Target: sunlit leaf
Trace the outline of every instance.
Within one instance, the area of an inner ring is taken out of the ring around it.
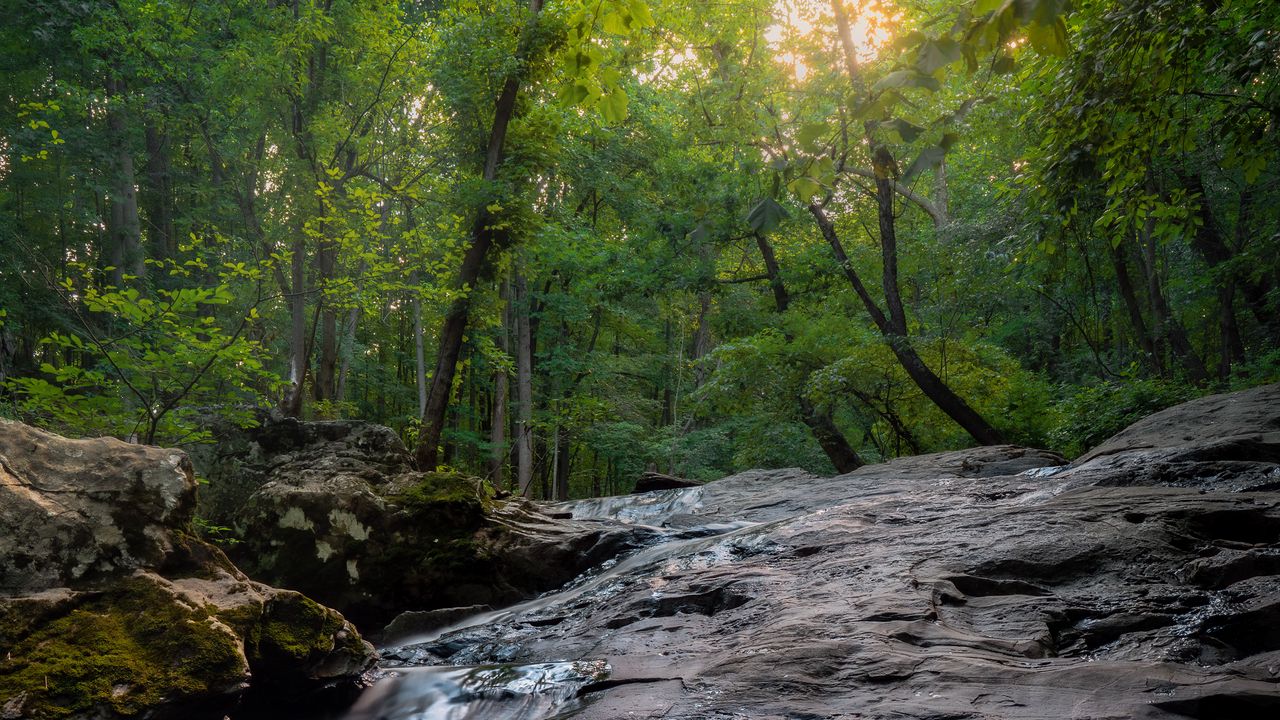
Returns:
[[[815,180],[806,176],[794,178],[788,185],[788,188],[797,198],[801,203],[807,203],[822,190],[822,186]]]
[[[628,97],[625,91],[619,87],[615,87],[612,91],[602,97],[598,105],[600,112],[607,122],[614,124],[620,124],[625,121],[627,115]]]

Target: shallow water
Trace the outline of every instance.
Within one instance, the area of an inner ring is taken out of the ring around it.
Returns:
[[[580,705],[582,690],[609,677],[610,668],[604,660],[538,663],[521,663],[524,639],[532,639],[560,620],[567,609],[605,602],[633,582],[650,582],[654,597],[661,596],[660,576],[730,561],[740,554],[765,552],[760,523],[719,523],[677,530],[662,530],[658,543],[633,554],[606,562],[558,590],[508,608],[480,614],[438,631],[410,639],[383,650],[382,670],[388,675],[366,691],[342,720],[544,720],[570,717]]]
[[[400,669],[368,690],[345,716],[345,720],[538,720],[559,714],[576,703],[578,694],[583,688],[608,677],[609,666],[603,661],[464,667],[443,666]]]

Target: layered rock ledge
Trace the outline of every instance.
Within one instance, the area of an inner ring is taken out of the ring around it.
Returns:
[[[832,479],[796,471],[753,471],[699,487],[565,504],[557,509],[583,520],[603,517],[667,527],[669,541],[597,570],[554,595],[475,619],[475,625],[385,652],[385,667],[503,663],[538,669],[553,661],[608,664],[608,679],[585,684],[568,700],[537,717],[798,720],[854,719],[1184,718],[1264,720],[1280,714],[1280,388],[1275,385],[1180,405],[1142,421],[1070,466],[1051,454],[1011,447],[991,447],[903,459]],[[402,717],[426,670],[408,670],[371,690],[353,718]]]
[[[231,564],[221,550],[194,537],[191,527],[196,489],[190,462],[182,452],[127,444],[113,439],[72,440],[0,419],[0,649],[0,717],[39,720],[58,718],[222,718],[248,696],[288,701],[325,689],[355,683],[373,661],[373,649],[341,615],[297,593],[252,581]]]

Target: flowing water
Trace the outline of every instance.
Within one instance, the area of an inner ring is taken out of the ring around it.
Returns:
[[[525,640],[531,640],[575,610],[607,601],[635,582],[649,582],[654,597],[661,597],[661,576],[729,561],[734,557],[770,551],[761,523],[729,522],[677,529],[656,529],[657,543],[628,556],[613,559],[591,570],[559,590],[509,608],[479,614],[447,628],[410,639],[383,650],[382,673],[386,676],[363,694],[343,720],[542,720],[571,717],[593,685],[607,680],[611,667],[602,659],[536,663],[520,662]],[[662,521],[674,514],[692,513],[699,505],[697,489],[611,499],[607,506],[597,502],[566,509],[577,517],[623,517],[627,522]]]
[[[554,716],[574,705],[581,689],[608,676],[609,666],[603,661],[467,667],[429,667],[400,669],[368,690],[346,716],[347,720],[537,720]]]

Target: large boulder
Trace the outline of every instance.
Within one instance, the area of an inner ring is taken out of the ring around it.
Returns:
[[[1275,432],[1280,426],[1280,386],[1274,385],[1174,407],[1130,428],[1071,466],[1051,454],[1002,446],[907,458],[827,479],[795,470],[754,471],[692,488],[561,505],[560,512],[668,526],[669,542],[652,546],[559,592],[476,619],[476,624],[383,652],[387,665],[482,665],[506,662],[505,676],[519,679],[560,662],[607,664],[605,679],[511,683],[502,690],[514,708],[544,702],[581,720],[645,717],[715,720],[730,718],[867,718],[1005,720],[1136,718],[1262,720],[1280,717],[1280,468]],[[407,718],[395,710],[431,700],[430,691],[458,670],[422,668],[401,673],[360,702],[361,718]],[[466,686],[449,703],[447,711],[483,717],[494,695]]]
[[[372,648],[341,615],[295,592],[253,582],[231,564],[221,550],[191,535],[196,488],[190,464],[183,452],[128,444],[112,439],[70,440],[14,422],[0,420],[0,649],[0,718],[219,718],[249,695],[290,699],[336,685],[355,683],[373,660]]]
[[[525,500],[498,500],[482,481],[452,473],[424,473],[413,470],[409,452],[391,429],[357,421],[304,422],[288,419],[268,422],[253,432],[238,470],[258,486],[231,519],[242,541],[231,550],[234,561],[255,579],[295,589],[337,608],[364,628],[379,628],[401,611],[420,611],[463,606],[508,604],[559,586],[583,571],[653,537],[649,528],[623,527],[615,523],[554,518]]]

